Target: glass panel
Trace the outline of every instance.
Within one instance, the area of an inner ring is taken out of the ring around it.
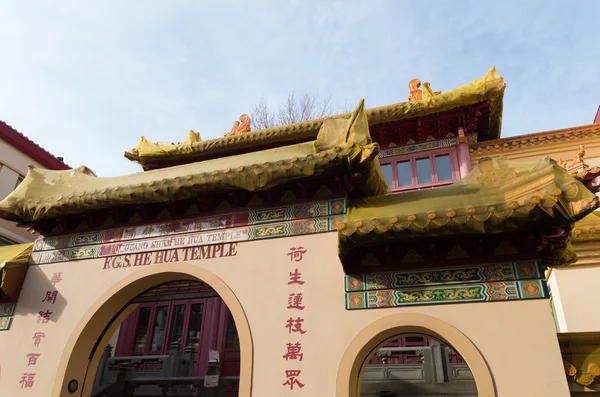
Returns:
[[[398,186],[412,186],[412,174],[410,161],[403,161],[396,164],[398,179]]]
[[[146,339],[148,332],[148,326],[150,318],[151,308],[149,307],[142,307],[139,312],[137,327],[136,327],[133,351],[137,353],[143,353],[144,351]]]
[[[174,308],[171,326],[170,333],[170,341],[169,346],[174,342],[183,343],[182,337],[183,335],[183,330],[185,317],[186,305],[175,305]]]
[[[188,329],[188,335],[187,344],[192,346],[195,350],[198,348],[200,339],[200,332],[202,323],[203,303],[191,304],[191,310]]]
[[[452,180],[452,167],[451,165],[450,154],[435,156],[436,165],[438,181],[448,181]]]
[[[168,306],[161,306],[157,307],[155,319],[153,328],[151,348],[149,349],[152,351],[162,351],[166,328],[168,310]]]
[[[240,349],[239,338],[234,320],[230,312],[229,314],[227,326],[226,339],[226,343],[225,348]]]
[[[385,164],[381,166],[385,177],[387,181],[389,186],[392,187],[393,181],[392,169],[392,165],[390,164]]]
[[[418,179],[418,184],[432,183],[431,163],[429,157],[425,158],[421,158],[416,160],[417,175]]]

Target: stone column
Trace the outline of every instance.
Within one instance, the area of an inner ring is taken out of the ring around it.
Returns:
[[[93,387],[94,390],[101,386],[107,386],[103,383],[108,383],[108,370],[109,360],[111,357],[112,346],[109,343],[105,348],[100,360],[96,374]]]

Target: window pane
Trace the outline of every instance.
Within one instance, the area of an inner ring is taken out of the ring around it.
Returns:
[[[431,165],[429,156],[426,158],[416,159],[417,176],[419,185],[420,184],[432,183]]]
[[[412,186],[412,177],[411,166],[410,161],[403,161],[396,164],[398,179],[398,186]]]
[[[392,187],[393,180],[392,169],[392,165],[390,164],[385,164],[381,166],[385,177],[387,181],[389,186]]]
[[[161,306],[157,307],[155,321],[154,321],[152,341],[150,351],[162,351],[165,334],[167,318],[168,310],[168,306]]]
[[[226,339],[226,343],[225,348],[240,349],[239,338],[233,317],[229,312],[227,327]]]
[[[150,318],[151,308],[149,307],[142,307],[139,312],[138,321],[136,329],[133,352],[144,352],[145,343],[148,332],[148,326]]]
[[[452,168],[450,159],[450,155],[446,154],[446,155],[435,156],[436,165],[438,181],[447,181],[452,180]]]
[[[197,303],[199,304],[192,304],[189,322],[187,344],[192,346],[195,350],[199,347],[200,333],[202,321],[203,304]]]
[[[174,308],[171,326],[170,333],[170,342],[169,347],[174,342],[183,343],[182,339],[183,333],[183,329],[185,317],[186,305],[175,305]]]

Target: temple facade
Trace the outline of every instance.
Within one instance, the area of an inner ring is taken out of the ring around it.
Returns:
[[[143,173],[101,179],[85,166],[64,172],[32,166],[19,186],[0,203],[0,217],[40,233],[35,242],[0,250],[0,394],[12,396],[326,396],[349,397],[402,396],[574,396],[598,391],[600,323],[591,309],[599,275],[600,216],[596,214],[600,181],[600,124],[507,138],[500,138],[505,83],[494,67],[483,77],[448,92],[436,92],[416,78],[409,82],[408,101],[371,109],[361,100],[352,113],[256,131],[245,114],[222,139],[204,140],[194,131],[180,144],[155,143],[145,138],[124,156],[142,165]]]

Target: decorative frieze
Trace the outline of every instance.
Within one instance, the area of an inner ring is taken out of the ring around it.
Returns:
[[[121,241],[113,243],[91,246],[69,248],[31,253],[30,264],[43,264],[59,262],[144,253],[174,249],[180,249],[226,243],[238,242],[271,238],[326,232],[336,230],[335,226],[341,222],[341,215],[306,219],[260,225],[253,225],[245,227],[169,236],[131,241]]]
[[[548,298],[548,293],[545,280],[526,280],[524,281],[512,281],[489,283],[463,284],[459,285],[386,290],[346,293],[346,309],[350,310],[357,309],[380,308],[427,304],[497,301],[542,298]]]
[[[499,281],[510,281],[514,280],[544,278],[544,268],[541,262],[532,260],[514,262],[479,265],[418,271],[375,273],[353,276],[345,276],[345,292],[380,290],[417,286],[429,286],[433,285]]]
[[[377,308],[424,304],[493,301],[544,298],[549,296],[544,276],[544,267],[541,261],[530,260],[491,264],[400,272],[374,273],[355,276],[345,276],[346,310],[356,309]]]
[[[333,215],[343,215],[346,211],[346,200],[342,199],[323,201],[304,204],[298,204],[282,207],[257,210],[247,212],[159,223],[155,224],[114,229],[103,231],[54,237],[41,237],[35,242],[33,250],[35,252],[54,250],[119,242],[124,243],[128,241],[200,232],[212,231],[237,227],[328,216]],[[90,256],[90,247],[80,250],[72,249],[69,255],[76,255]],[[251,228],[248,232],[259,236],[272,234],[264,229],[265,228]],[[296,223],[293,227],[300,228],[304,225],[310,225],[310,222]],[[307,233],[311,228],[307,226]]]

